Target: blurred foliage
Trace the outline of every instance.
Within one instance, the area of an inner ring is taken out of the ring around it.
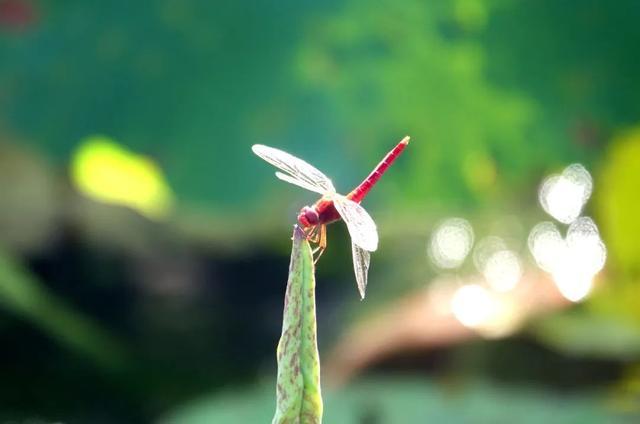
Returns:
[[[254,185],[251,178],[238,178],[256,167],[248,149],[255,140],[253,123],[274,107],[280,92],[286,92],[290,77],[287,66],[302,22],[298,17],[313,8],[309,2],[282,1],[276,4],[266,0],[231,3],[184,0],[162,0],[144,4],[119,0],[112,2],[43,1],[31,4],[38,18],[27,31],[4,34],[0,41],[0,53],[3,65],[0,69],[0,84],[9,88],[3,95],[2,114],[9,124],[60,164],[65,164],[81,139],[91,134],[107,134],[134,150],[154,158],[166,172],[180,199],[204,204],[217,209],[248,204]],[[228,177],[231,173],[235,182],[231,188]]]
[[[250,212],[246,208],[266,199],[254,196],[256,185],[270,195],[276,190],[256,176],[255,158],[247,153],[249,145],[258,141],[290,148],[301,156],[313,158],[343,184],[353,185],[378,156],[381,149],[408,133],[416,140],[406,173],[392,177],[379,189],[414,207],[435,204],[455,206],[488,205],[505,202],[538,179],[539,171],[573,160],[592,162],[609,128],[632,122],[638,107],[630,94],[636,91],[638,66],[625,47],[639,41],[633,18],[638,7],[635,1],[620,1],[613,8],[600,1],[558,3],[548,0],[525,5],[507,0],[488,1],[464,0],[426,6],[417,0],[389,1],[373,5],[360,0],[324,3],[323,7],[306,2],[217,3],[165,0],[147,6],[120,1],[108,3],[43,2],[40,13],[47,20],[26,35],[4,36],[0,48],[6,63],[0,70],[0,81],[9,89],[2,107],[10,125],[64,164],[82,138],[96,132],[111,135],[134,150],[153,157],[167,173],[179,199],[220,211]],[[327,158],[336,159],[329,168]]]
[[[640,185],[640,131],[637,127],[623,131],[612,140],[603,159],[596,180],[598,184],[595,199],[595,211],[602,226],[603,235],[609,249],[606,274],[600,285],[597,295],[589,303],[589,312],[602,320],[614,320],[619,326],[632,328],[637,338],[640,333],[640,298],[637,294],[640,287],[640,250],[637,242],[640,238],[640,200],[636,194]],[[593,329],[594,341],[618,333],[610,329],[601,332]],[[629,343],[627,355],[635,351],[636,343]]]
[[[480,2],[437,3],[426,9],[421,1],[386,1],[373,7],[366,1],[353,1],[346,4],[340,14],[312,27],[307,46],[300,53],[301,72],[307,84],[329,99],[340,121],[358,142],[345,146],[349,155],[361,150],[367,161],[374,161],[377,154],[363,142],[371,145],[409,133],[415,141],[409,159],[410,167],[403,177],[401,202],[422,205],[429,202],[442,202],[447,205],[467,205],[495,201],[505,194],[505,185],[512,179],[511,187],[521,184],[539,164],[532,152],[546,148],[540,143],[528,143],[527,132],[531,130],[536,114],[536,103],[516,92],[502,89],[488,82],[484,76],[487,54],[476,34],[485,25],[486,5]]]
[[[129,206],[143,214],[153,218],[158,218],[166,215],[171,207],[172,199],[172,192],[165,181],[161,171],[155,163],[148,159],[135,154],[120,146],[112,140],[102,136],[92,136],[83,141],[74,154],[73,161],[71,165],[71,178],[80,192],[90,197],[106,203]]]
[[[47,334],[57,340],[63,345],[80,352],[101,366],[109,368],[116,368],[122,366],[125,360],[125,353],[122,347],[112,336],[108,334],[89,318],[75,311],[63,301],[48,291],[40,281],[28,271],[23,268],[4,252],[0,252],[0,306],[39,327]]]
[[[611,250],[611,258],[610,271],[624,277],[633,278],[640,284],[640,244],[638,240],[640,233],[640,199],[637,194],[640,187],[640,128],[634,128],[618,136],[612,141],[604,158],[601,171],[598,176],[598,184],[597,211],[607,243]]]
[[[632,30],[639,4],[630,0],[605,8],[602,2],[566,2],[540,1],[525,7],[512,1],[460,1],[424,6],[420,1],[386,2],[373,7],[365,1],[348,1],[339,14],[311,28],[308,45],[300,54],[300,65],[303,78],[335,107],[340,121],[357,140],[377,140],[407,131],[416,139],[410,161],[411,169],[402,178],[404,189],[395,191],[401,201],[419,205],[432,204],[497,207],[538,181],[540,170],[577,160],[592,164],[611,125],[627,124],[638,107],[633,95],[638,67],[623,47],[640,36]],[[607,29],[610,21],[624,29],[613,33]],[[355,143],[351,148],[361,150],[367,145]],[[364,153],[373,161],[375,153]]]
[[[60,185],[56,178],[55,170],[47,164],[45,159],[31,150],[22,148],[13,144],[5,137],[0,144],[0,229],[2,247],[12,252],[24,254],[32,254],[46,247],[46,243],[56,231],[56,226],[62,202],[60,198]]]
[[[616,318],[591,314],[573,312],[554,315],[537,320],[533,330],[537,337],[545,343],[571,355],[586,356],[605,358],[617,358],[627,361],[632,361],[640,357],[640,328],[629,323]]]
[[[412,379],[391,379],[377,378],[359,382],[339,391],[325,393],[325,422],[349,424],[364,423],[412,423],[435,422],[460,423],[482,422],[555,423],[609,423],[626,422],[622,416],[617,417],[609,412],[596,400],[595,393],[585,393],[579,396],[545,393],[533,390],[524,390],[478,382],[458,387],[454,385],[441,387],[431,382]],[[161,422],[166,424],[175,423],[187,424],[241,422],[268,422],[273,402],[270,384],[249,391],[230,393],[199,400],[165,417]]]

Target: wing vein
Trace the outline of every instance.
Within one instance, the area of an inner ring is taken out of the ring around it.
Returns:
[[[264,160],[288,174],[289,178],[283,178],[283,174],[275,174],[278,178],[312,191],[322,194],[335,192],[335,189],[330,179],[320,171],[303,160],[281,150],[262,145],[253,145],[252,149],[254,153]]]
[[[368,272],[370,264],[370,253],[352,242],[352,249],[354,270],[358,289],[362,300],[363,298],[364,300],[366,288],[368,280]]]
[[[336,209],[346,224],[350,235],[354,243],[363,249],[371,252],[377,250],[378,240],[377,228],[374,221],[362,206],[355,202],[341,195],[335,194],[333,197],[334,204]]]

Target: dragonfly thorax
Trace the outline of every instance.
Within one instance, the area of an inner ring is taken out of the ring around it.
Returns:
[[[314,207],[306,206],[300,210],[297,218],[300,225],[304,228],[314,226],[320,222],[320,218],[318,213]]]

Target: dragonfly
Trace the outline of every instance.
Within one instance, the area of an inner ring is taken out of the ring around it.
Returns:
[[[317,245],[313,252],[316,262],[327,247],[326,226],[341,219],[345,222],[351,238],[354,269],[357,285],[361,299],[364,299],[370,263],[370,252],[376,251],[378,246],[378,234],[376,224],[360,203],[409,143],[410,137],[406,136],[391,150],[362,182],[346,196],[337,193],[332,181],[323,173],[303,160],[276,148],[258,144],[251,146],[255,154],[281,171],[275,173],[277,178],[321,195],[320,199],[312,205],[304,206],[297,215],[297,221],[309,241]]]

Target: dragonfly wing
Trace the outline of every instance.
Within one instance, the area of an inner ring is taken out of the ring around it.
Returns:
[[[266,161],[288,174],[292,178],[286,179],[280,175],[276,174],[280,179],[305,188],[323,195],[328,192],[335,192],[335,189],[330,179],[317,169],[301,159],[278,149],[262,145],[257,144],[252,146],[253,152]]]
[[[370,252],[377,250],[378,240],[377,228],[373,220],[363,207],[357,203],[341,195],[333,195],[333,199],[335,207],[346,224],[353,242],[361,248]]]
[[[364,299],[366,287],[367,285],[368,271],[370,263],[370,252],[361,248],[352,241],[352,249],[354,269],[357,284],[361,299]]]
[[[310,191],[319,193],[324,195],[325,191],[319,190],[317,186],[312,185],[307,182],[290,176],[290,175],[279,172],[276,172],[275,174],[277,178],[294,185],[296,185]]]

